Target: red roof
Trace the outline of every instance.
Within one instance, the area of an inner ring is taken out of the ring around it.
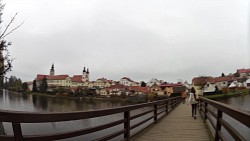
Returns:
[[[163,83],[159,86],[162,87],[181,87],[184,86],[180,83]]]
[[[241,74],[239,73],[250,73],[250,69],[239,69],[238,68],[237,73]]]
[[[234,76],[226,76],[222,77],[215,77],[214,81],[215,79],[215,82],[221,82],[228,81],[226,82],[230,81],[234,81],[235,80]]]
[[[74,75],[71,79],[72,82],[82,83],[82,75]]]
[[[108,88],[112,89],[124,89],[128,87],[120,84],[114,84],[116,85],[110,85],[112,86]]]
[[[47,80],[63,80],[67,78],[68,77],[70,76],[66,75],[46,75],[38,74],[36,78],[37,82],[38,81],[42,80],[45,76]]]
[[[215,81],[213,77],[207,76],[204,76],[200,77],[196,77],[192,79],[192,84],[197,85],[204,85],[208,82],[213,83],[215,83]]]
[[[140,92],[147,93],[150,91],[148,87],[144,87],[134,86],[129,86],[129,90],[132,90]]]

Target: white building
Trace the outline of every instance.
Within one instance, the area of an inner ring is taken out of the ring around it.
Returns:
[[[250,88],[250,77],[246,82],[246,87],[249,88]]]
[[[134,81],[127,77],[124,77],[120,79],[119,84],[121,84],[125,86],[130,86],[135,83],[134,82]]]
[[[157,78],[152,78],[148,83],[147,81],[147,86],[150,87],[154,85],[155,84],[159,86],[162,82],[162,81],[155,79]]]
[[[215,92],[216,88],[215,89],[215,84],[211,84],[210,82],[207,82],[202,89],[203,94],[204,93],[208,93]]]
[[[47,80],[47,83],[49,87],[56,87],[60,86],[67,87],[73,87],[84,86],[84,83],[88,83],[89,79],[89,70],[88,68],[86,72],[85,66],[82,75],[74,75],[73,77],[69,77],[67,74],[59,75],[55,75],[54,64],[52,64],[49,75],[39,74],[37,74],[36,80],[39,86],[44,78],[48,79]]]

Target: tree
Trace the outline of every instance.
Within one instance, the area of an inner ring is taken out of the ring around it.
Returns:
[[[43,77],[42,82],[39,87],[40,88],[40,92],[45,93],[47,90],[48,86],[47,81],[47,79],[44,75],[44,79]]]
[[[18,89],[16,90],[20,90],[22,87],[22,81],[19,77],[15,83],[15,87]]]
[[[223,77],[225,77],[225,74],[223,73],[220,75]]]
[[[215,93],[218,94],[220,93],[218,86],[215,86]]]
[[[8,47],[13,43],[5,41],[4,38],[6,37],[21,26],[23,23],[11,29],[10,28],[13,23],[14,22],[16,18],[18,13],[15,14],[8,23],[6,27],[1,26],[3,21],[1,16],[2,16],[5,4],[2,4],[2,1],[0,0],[0,28],[3,29],[1,33],[0,34],[0,84],[1,88],[3,85],[3,81],[6,73],[10,71],[11,71],[12,67],[12,63],[13,59],[11,59],[9,54]]]
[[[34,79],[33,84],[32,92],[37,92],[38,91],[37,88],[36,79],[35,81]]]
[[[236,72],[236,73],[233,74],[234,77],[240,77],[240,74]]]
[[[14,76],[10,76],[8,83],[8,84],[9,87],[7,88],[16,87],[17,78]]]
[[[146,87],[147,84],[143,81],[141,83],[141,87]]]
[[[5,80],[7,81],[4,83],[5,88],[9,90],[17,91],[21,89],[22,87],[22,80],[21,79],[14,76],[10,76],[10,78]]]

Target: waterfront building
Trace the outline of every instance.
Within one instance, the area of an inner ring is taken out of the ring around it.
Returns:
[[[71,77],[68,75],[67,74],[55,75],[55,71],[54,64],[52,64],[49,75],[41,74],[37,74],[36,79],[38,86],[42,83],[42,79],[46,78],[47,80],[48,88],[55,88],[60,86],[65,87],[69,87],[74,88],[80,86],[86,86],[87,83],[88,85],[89,79],[89,69],[86,70],[85,66],[83,69],[82,75],[75,75],[72,77]]]
[[[157,78],[152,78],[148,83],[147,81],[147,86],[150,87],[154,85],[155,84],[159,86],[162,82],[163,84],[163,81],[161,80],[155,79]]]
[[[203,76],[199,77],[196,77],[192,79],[192,88],[193,86],[196,92],[196,94],[201,95],[203,95],[202,90],[202,89],[207,83],[208,82],[213,85],[215,84],[215,81],[213,77],[209,76]]]
[[[185,90],[185,87],[180,82],[178,83],[169,83],[165,82],[160,85],[160,86],[163,92],[163,94],[169,96],[167,97],[174,96],[181,96],[182,92],[186,91]]]
[[[215,84],[218,88],[220,90],[224,89],[222,88],[227,88],[232,82],[236,80],[234,76],[230,75],[232,76],[227,76],[215,77],[214,81],[215,79]]]
[[[139,85],[139,83],[135,83],[134,81],[127,77],[124,77],[120,79],[119,83],[122,85],[127,86],[131,86],[131,85],[135,86],[136,84]]]
[[[246,78],[250,78],[250,69],[237,69],[237,72],[235,73],[239,74],[240,79],[241,78],[246,77]]]

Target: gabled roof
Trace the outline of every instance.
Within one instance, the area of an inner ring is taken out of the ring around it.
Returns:
[[[150,88],[155,87],[159,87],[160,89],[160,86],[155,83],[151,86],[150,87]]]
[[[237,73],[250,73],[250,69],[239,69],[238,68]]]
[[[162,87],[181,87],[184,86],[180,83],[163,83],[159,86]]]
[[[215,77],[214,81],[215,79],[215,82],[221,82],[228,81],[226,82],[233,81],[235,80],[234,76],[226,76],[222,77]]]
[[[46,75],[38,74],[36,78],[37,81],[39,81],[43,79],[45,76],[47,80],[64,80],[70,76],[66,75]]]
[[[74,75],[71,79],[72,82],[82,83],[83,82],[82,79],[82,75]]]
[[[134,86],[129,86],[129,90],[133,90],[139,92],[148,93],[150,91],[148,87],[144,87]]]
[[[124,77],[120,79],[122,79],[129,80],[127,81],[133,82],[134,82],[134,81],[127,77]]]
[[[128,87],[121,84],[114,84],[116,85],[112,85],[109,87],[107,88],[114,89],[124,89]]]
[[[208,82],[213,83],[211,84],[215,83],[215,81],[213,77],[209,76],[203,76],[201,77],[196,77],[192,79],[192,84],[197,85],[204,85]]]
[[[233,88],[238,87],[237,81],[232,82],[229,86],[229,88]]]

